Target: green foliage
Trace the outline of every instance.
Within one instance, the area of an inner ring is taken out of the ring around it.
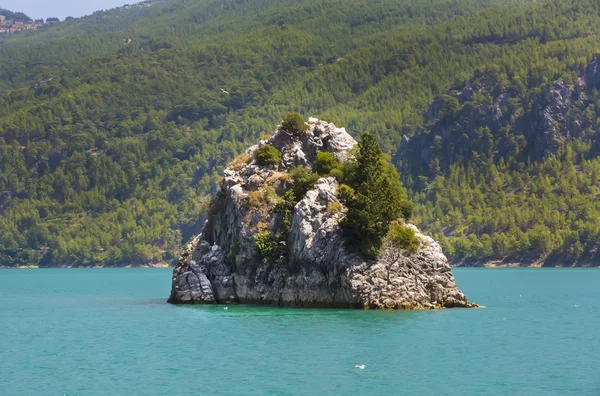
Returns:
[[[415,193],[417,204],[416,216],[420,224],[438,239],[444,230],[451,230],[446,251],[451,259],[459,261],[515,260],[528,262],[540,259],[560,260],[564,263],[583,260],[593,260],[600,232],[598,223],[589,219],[599,218],[600,206],[596,199],[592,199],[600,170],[600,158],[582,161],[580,171],[576,170],[573,162],[562,154],[512,171],[506,163],[495,165],[491,162],[483,168],[467,167],[452,165],[446,176],[441,176],[432,182],[428,191]]]
[[[256,159],[258,164],[262,166],[278,165],[281,160],[282,156],[281,152],[277,149],[271,145],[265,144],[259,148],[256,152]]]
[[[388,234],[390,223],[404,215],[403,209],[406,205],[402,202],[407,200],[406,194],[395,172],[391,172],[387,162],[374,136],[369,133],[364,133],[360,143],[360,150],[357,160],[356,173],[353,180],[354,190],[353,195],[347,187],[343,187],[340,195],[348,200],[344,201],[349,209],[347,215],[341,224],[348,246],[357,249],[367,257],[374,258],[379,254],[383,238]]]
[[[278,258],[279,247],[279,243],[277,239],[271,231],[265,231],[254,235],[254,239],[256,247],[256,251],[260,258],[266,263],[273,259]]]
[[[394,247],[401,250],[404,250],[409,253],[412,254],[416,253],[420,245],[419,239],[417,238],[413,229],[402,224],[394,223],[390,227],[387,237]]]
[[[311,173],[306,167],[302,166],[297,166],[289,170],[289,174],[293,181],[292,189],[295,196],[298,200],[302,199],[310,189],[312,189],[319,178],[319,175],[315,173]]]
[[[338,187],[338,195],[342,201],[351,201],[349,200],[355,199],[355,192],[353,188],[345,184],[340,184]]]
[[[21,12],[15,12],[8,10],[0,8],[0,15],[5,16],[7,20],[18,22],[30,23],[33,21],[30,17],[25,14]]]
[[[284,130],[292,133],[296,133],[308,130],[309,126],[305,122],[301,115],[297,113],[291,113],[284,118],[281,127]]]
[[[400,177],[394,165],[389,160],[389,158],[382,158],[381,160],[386,180],[389,185],[389,190],[393,194],[390,198],[389,202],[391,213],[406,220],[411,219],[414,209],[413,203],[409,199],[406,191],[402,184]]]
[[[288,234],[291,228],[291,221],[294,208],[298,201],[296,197],[293,189],[289,189],[284,195],[277,203],[274,208],[274,212],[278,213],[281,216],[282,220],[281,230],[277,240],[285,242]]]
[[[339,182],[343,182],[345,179],[345,174],[343,170],[336,168],[330,171],[328,176],[333,177]]]
[[[477,263],[491,261],[566,263],[590,264],[598,261],[596,254],[600,229],[595,220],[600,214],[596,188],[600,173],[598,134],[600,108],[598,93],[591,87],[584,93],[576,88],[569,98],[570,103],[564,114],[564,121],[548,124],[540,122],[548,108],[552,109],[555,91],[577,79],[576,75],[561,83],[532,81],[528,90],[523,89],[521,79],[509,76],[502,68],[491,67],[476,73],[468,83],[476,89],[473,95],[465,98],[450,116],[435,121],[413,137],[401,155],[405,183],[411,186],[416,206],[416,218],[425,230],[441,241],[449,258],[456,262]],[[493,97],[506,97],[500,114],[492,112],[497,102]],[[422,147],[430,147],[425,156]]]
[[[330,202],[327,207],[327,212],[331,214],[336,214],[342,211],[343,207],[342,206],[339,202]]]
[[[338,169],[340,167],[340,163],[331,152],[319,152],[317,155],[313,165],[314,165],[314,170],[320,175],[326,175],[331,173],[334,169]]]
[[[598,240],[597,159],[593,131],[598,130],[597,95],[592,89],[577,118],[571,118],[568,137],[554,159],[534,155],[536,143],[526,131],[537,131],[537,119],[523,115],[548,99],[548,84],[558,78],[574,81],[597,54],[600,35],[598,4],[590,0],[418,0],[407,2],[384,0],[376,7],[365,7],[365,1],[269,0],[207,2],[166,0],[149,7],[135,6],[97,13],[38,30],[2,37],[0,52],[0,248],[13,264],[48,261],[52,264],[109,265],[172,260],[183,243],[199,232],[205,199],[226,163],[272,129],[283,113],[327,114],[343,120],[351,134],[374,133],[384,152],[393,155],[423,122],[429,101],[443,93],[441,112],[429,121],[446,129],[446,134],[426,128],[432,137],[418,153],[433,153],[426,162],[407,169],[400,162],[404,185],[409,186],[418,222],[443,242],[454,259],[522,258],[526,256],[563,257],[568,262],[598,259],[593,253]],[[519,122],[482,125],[477,120],[490,118],[488,113],[508,86],[508,100],[498,105],[505,117]],[[456,106],[455,94],[468,79],[473,80],[474,99]],[[351,164],[344,164],[342,181],[358,189]],[[402,216],[410,217],[410,204],[400,200]],[[465,134],[471,145],[458,144]]]
[[[438,114],[439,119],[444,120],[454,117],[457,112],[459,111],[460,107],[459,101],[454,97],[445,94],[439,95],[438,101],[439,105]]]

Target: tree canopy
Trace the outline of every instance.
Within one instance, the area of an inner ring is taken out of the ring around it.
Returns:
[[[379,254],[384,238],[388,233],[391,222],[409,214],[403,212],[403,208],[408,206],[406,193],[399,181],[397,173],[387,171],[392,166],[385,158],[374,136],[369,133],[364,133],[359,144],[360,149],[356,162],[356,168],[350,179],[352,189],[350,193],[342,194],[348,210],[346,217],[341,224],[349,247],[357,247],[360,252],[368,257],[375,257]]]
[[[131,6],[102,12],[0,39],[0,261],[4,264],[81,265],[116,265],[173,260],[181,246],[201,229],[208,195],[225,165],[275,126],[288,112],[339,120],[355,137],[367,132],[373,135],[386,155],[391,155],[415,205],[415,222],[441,240],[453,260],[524,259],[531,251],[543,258],[553,255],[570,263],[593,260],[598,232],[594,225],[600,211],[596,206],[597,91],[590,89],[585,100],[576,104],[567,140],[552,156],[536,156],[534,138],[523,131],[538,131],[539,119],[527,115],[548,100],[553,82],[562,79],[572,86],[596,57],[600,35],[599,3],[589,0],[416,0],[409,2],[384,0],[375,7],[363,0],[289,0],[215,1],[165,0],[150,6]],[[421,130],[432,139],[415,139],[424,144],[412,153],[428,160],[426,166],[416,159],[410,167],[398,150],[409,136],[419,135]],[[460,103],[456,97],[466,81],[472,81],[473,97]],[[497,106],[502,114],[498,128],[471,122],[498,117]],[[431,120],[427,115],[430,101],[439,96],[440,109]],[[342,181],[347,173],[335,167],[330,173]]]
[[[9,20],[17,22],[23,22],[28,23],[32,22],[32,20],[29,16],[24,13],[20,12],[15,12],[5,9],[0,8],[0,15],[6,17],[7,20]]]

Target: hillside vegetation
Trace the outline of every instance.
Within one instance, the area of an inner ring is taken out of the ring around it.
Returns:
[[[600,238],[600,200],[600,135],[599,61],[595,61],[581,76],[564,76],[568,80],[548,81],[542,80],[526,86],[519,77],[507,75],[503,69],[491,68],[444,95],[439,96],[431,105],[428,119],[424,127],[402,146],[399,152],[406,182],[413,186],[413,197],[418,203],[419,219],[443,243],[446,250],[456,261],[471,264],[492,261],[556,264],[594,264],[598,262],[596,255]]]
[[[564,208],[594,200],[595,151],[585,148],[595,135],[595,91],[590,88],[583,105],[591,119],[583,140],[565,139],[550,156],[533,157],[527,150],[513,153],[515,146],[494,144],[491,155],[476,158],[482,147],[464,144],[465,155],[448,154],[436,170],[405,159],[421,158],[419,150],[403,149],[403,135],[435,135],[435,122],[449,122],[449,134],[463,133],[463,119],[489,115],[451,96],[449,91],[493,69],[499,81],[479,78],[482,89],[477,100],[488,103],[506,90],[515,90],[508,103],[518,102],[521,109],[502,110],[510,127],[490,128],[491,140],[504,133],[522,146],[518,131],[528,130],[526,112],[559,78],[573,85],[600,51],[600,5],[590,0],[556,1],[445,0],[379,1],[376,6],[363,0],[337,1],[288,0],[214,1],[168,0],[99,13],[34,32],[15,35],[0,45],[0,261],[13,265],[28,263],[47,265],[115,265],[172,261],[180,246],[201,228],[207,195],[224,165],[291,111],[326,117],[344,126],[356,137],[368,131],[376,137],[385,152],[392,155],[415,202],[416,223],[443,238],[449,255],[457,261],[561,256],[577,237],[582,248],[569,253],[570,262],[581,261],[589,252],[593,234],[575,227],[582,217]],[[444,120],[425,118],[431,100],[441,94],[452,97]],[[539,219],[548,205],[536,201],[533,191],[549,200],[557,197],[554,225],[541,229]],[[532,243],[514,248],[524,240],[518,232],[550,232],[553,240],[536,251]],[[511,219],[507,212],[530,217],[508,224],[489,224],[488,218]],[[488,242],[495,232],[503,232],[508,248],[501,251],[497,242]],[[491,185],[481,163],[494,166],[498,182]],[[542,181],[536,175],[550,178],[551,190],[536,190]],[[600,214],[597,207],[589,203],[585,213],[591,220]],[[487,200],[495,194],[507,197],[502,205]],[[559,180],[565,186],[558,190],[552,180]],[[561,228],[573,234],[557,236]]]

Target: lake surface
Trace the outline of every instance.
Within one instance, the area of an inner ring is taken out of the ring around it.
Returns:
[[[0,395],[439,395],[491,395],[496,394],[547,395],[600,395],[600,269],[454,269],[458,284],[471,300],[488,307],[483,309],[412,312],[372,312],[341,310],[314,310],[232,306],[227,310],[217,306],[174,307],[165,303],[170,290],[171,269],[54,269],[46,270],[0,270]],[[364,371],[355,369],[354,364],[366,364]]]

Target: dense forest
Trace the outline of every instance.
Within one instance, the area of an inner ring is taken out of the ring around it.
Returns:
[[[5,9],[0,8],[0,16],[4,16],[6,19],[11,21],[29,23],[33,21],[29,16],[23,13],[19,12],[15,12]]]
[[[402,144],[398,154],[406,183],[412,186],[415,200],[419,203],[419,220],[443,243],[447,253],[459,262],[506,261],[553,264],[560,263],[595,264],[600,234],[600,202],[597,197],[600,192],[600,95],[600,58],[586,69],[582,67],[581,74],[566,75],[565,80],[524,82],[518,77],[509,75],[501,68],[493,67],[475,74],[474,78],[438,97],[432,102],[424,126]]]
[[[124,7],[5,38],[0,44],[0,265],[76,266],[141,264],[172,261],[182,245],[200,230],[209,195],[221,170],[234,156],[268,132],[289,112],[326,117],[345,127],[355,136],[370,132],[393,159],[415,205],[415,223],[441,240],[449,256],[457,263],[481,263],[491,260],[575,264],[594,263],[600,208],[596,199],[600,165],[598,158],[598,83],[589,79],[600,40],[600,4],[590,0],[515,1],[493,0],[379,0],[376,5],[362,0],[235,0],[215,1],[165,0]],[[553,104],[557,93],[568,98]]]

